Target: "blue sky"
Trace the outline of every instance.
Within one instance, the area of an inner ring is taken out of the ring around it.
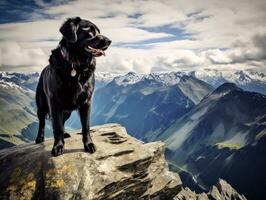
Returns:
[[[205,68],[211,68],[223,70],[234,70],[245,69],[266,72],[266,54],[266,12],[266,2],[262,0],[227,0],[223,1],[217,0],[159,0],[155,1],[149,0],[116,0],[112,1],[80,0],[75,1],[55,0],[46,1],[42,0],[11,0],[7,1],[1,0],[0,5],[0,70],[7,71],[39,71],[48,64],[48,58],[52,49],[56,47],[61,36],[58,30],[63,22],[67,17],[79,16],[90,20],[98,25],[102,33],[112,39],[113,43],[106,56],[97,59],[97,71],[122,72],[134,71],[141,73],[148,73],[156,71],[168,71],[195,70]]]
[[[43,18],[53,18],[53,16],[46,15],[44,11],[43,13],[43,9],[47,6],[57,6],[61,4],[61,5],[70,1],[63,1],[65,0],[60,1],[46,0],[42,1],[28,0],[1,0],[0,5],[0,23],[5,23],[18,22],[29,21],[31,20],[34,13],[38,13],[40,16],[40,20],[43,16]]]

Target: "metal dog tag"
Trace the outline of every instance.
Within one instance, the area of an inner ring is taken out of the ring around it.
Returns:
[[[71,75],[73,78],[76,74],[76,71],[77,70],[73,69],[71,71]]]

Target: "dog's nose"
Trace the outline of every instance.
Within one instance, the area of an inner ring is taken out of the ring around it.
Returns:
[[[109,46],[112,42],[111,40],[107,39],[107,41],[106,41]]]

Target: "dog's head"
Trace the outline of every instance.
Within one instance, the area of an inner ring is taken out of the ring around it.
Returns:
[[[78,52],[88,56],[94,56],[99,57],[97,56],[105,55],[104,51],[108,48],[111,43],[111,40],[107,38],[107,37],[100,34],[100,31],[98,27],[90,21],[79,18],[81,17],[76,17],[74,18],[70,18],[61,26],[60,31],[62,34],[67,43],[67,46],[75,51],[79,51]]]

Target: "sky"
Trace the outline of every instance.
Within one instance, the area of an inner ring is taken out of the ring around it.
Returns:
[[[66,18],[78,16],[91,21],[99,27],[102,34],[112,39],[112,44],[106,52],[106,56],[97,58],[97,71],[102,72],[125,73],[130,71],[141,73],[176,71],[186,71],[202,69],[231,70],[248,70],[266,72],[266,0],[157,0],[78,0],[74,1],[60,0],[0,0],[0,71],[13,71],[26,72],[41,71],[47,64],[52,49],[56,48],[62,36],[58,30]]]

